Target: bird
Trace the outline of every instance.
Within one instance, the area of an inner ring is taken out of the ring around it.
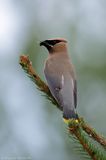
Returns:
[[[77,103],[77,86],[75,70],[70,58],[69,59],[68,46],[68,42],[66,39],[62,38],[54,38],[52,39],[48,39],[40,42],[40,46],[44,46],[48,50],[48,54],[49,53],[44,65],[44,72],[47,83],[51,93],[59,105],[60,110],[64,111],[63,112],[63,118],[67,120],[72,119],[78,119],[78,115],[76,111]]]

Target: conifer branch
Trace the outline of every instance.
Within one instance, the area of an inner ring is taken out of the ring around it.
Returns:
[[[86,123],[84,123],[86,122],[82,123],[82,127],[85,132],[96,141],[102,145],[105,150],[106,148],[106,139],[102,136],[100,134],[96,133],[97,132]]]
[[[104,138],[100,135],[92,128],[81,118],[80,117],[77,123],[75,120],[69,120],[67,124],[68,124],[68,129],[70,134],[75,136],[84,149],[93,160],[106,160],[106,153],[103,153],[100,148],[99,150],[97,146],[92,142],[88,140],[91,139],[91,138],[96,141],[106,149],[106,139]],[[35,84],[36,84],[38,89],[44,93],[47,98],[48,99],[59,109],[60,109],[58,104],[52,95],[48,87],[45,83],[45,82],[41,80],[41,79],[38,75],[33,68],[28,56],[23,55],[21,56],[20,57],[20,64],[24,70]],[[88,134],[88,138],[87,136]]]
[[[82,125],[80,122],[78,123],[75,122],[75,120],[70,120],[68,123],[68,127],[69,127],[68,129],[70,133],[74,135],[78,140],[82,146],[83,148],[88,154],[91,158],[91,159],[96,160],[106,160],[106,154],[104,154],[102,150],[94,143],[93,142],[91,138],[93,137],[90,138],[88,134],[87,136],[87,133],[83,130]]]
[[[82,134],[82,130],[80,129],[82,129],[78,124],[75,128],[75,123],[72,128],[72,123],[71,126],[69,124],[69,131],[70,133],[75,135],[84,149],[85,150],[86,150],[90,157],[92,157],[93,160],[97,160],[95,156],[94,151],[91,150],[93,149],[90,149],[88,141],[88,139],[85,139],[84,135]]]

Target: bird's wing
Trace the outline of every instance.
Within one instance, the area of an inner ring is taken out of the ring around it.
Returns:
[[[62,87],[59,94],[60,94],[63,101],[63,106],[67,106],[68,109],[74,109],[75,108],[75,104],[74,100],[75,102],[74,98],[75,100],[74,95],[74,82],[71,76],[69,75],[66,76],[66,78],[63,74],[64,80],[64,84],[63,82]]]
[[[62,109],[61,102],[62,104],[62,99],[60,95],[60,91],[62,88],[61,77],[59,76],[53,75],[55,74],[50,74],[47,72],[45,71],[47,70],[44,71],[45,75],[48,85],[49,88],[52,94],[56,100],[59,104],[60,105],[60,109]]]
[[[74,90],[73,91],[74,95],[74,99],[75,109],[77,106],[77,82],[78,81],[74,80]]]
[[[61,110],[65,104],[66,105],[68,106],[66,107],[70,107],[70,106],[74,109],[76,107],[77,103],[77,92],[76,81],[71,78],[71,74],[69,77],[65,78],[66,77],[62,74],[56,75],[56,73],[54,74],[49,74],[45,69],[45,73],[44,71],[46,79],[51,92],[52,93],[54,97],[57,101],[61,107]]]

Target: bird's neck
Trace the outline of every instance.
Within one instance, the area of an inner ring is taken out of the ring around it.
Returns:
[[[55,45],[50,52],[49,52],[51,56],[53,55],[57,55],[61,54],[62,56],[66,55],[64,56],[68,56],[68,51],[67,46],[68,45],[64,44],[59,46],[57,45]]]

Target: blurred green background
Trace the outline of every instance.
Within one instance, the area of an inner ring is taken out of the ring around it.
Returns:
[[[70,140],[66,133],[67,131],[62,119],[62,113],[56,109],[56,107],[51,104],[42,95],[36,88],[36,87],[25,74],[19,65],[19,57],[22,53],[28,55],[32,61],[35,68],[43,80],[45,80],[43,73],[43,66],[45,59],[47,56],[47,52],[45,48],[39,46],[39,41],[56,37],[63,37],[69,40],[69,49],[72,60],[77,72],[78,92],[78,111],[80,115],[84,117],[86,121],[98,131],[106,136],[106,61],[106,1],[104,0],[59,0],[0,0],[0,160],[17,160],[15,159],[24,160],[66,160],[78,160],[83,159],[75,152],[76,148]]]

